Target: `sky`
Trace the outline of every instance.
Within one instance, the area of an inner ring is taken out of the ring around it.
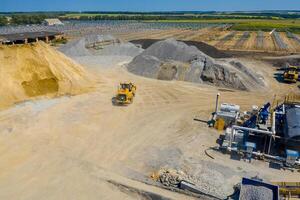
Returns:
[[[266,10],[300,10],[300,0],[0,0],[0,12],[23,11],[243,11]]]

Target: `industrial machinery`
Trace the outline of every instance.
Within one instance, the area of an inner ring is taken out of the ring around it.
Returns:
[[[265,103],[259,110],[257,106],[252,106],[252,111],[247,111],[239,114],[237,120],[226,128],[224,136],[220,145],[220,150],[232,153],[238,153],[250,161],[252,157],[259,159],[269,160],[269,162],[280,164],[281,168],[292,170],[300,168],[300,103],[294,100],[285,101],[285,102],[276,106],[275,108],[271,108],[270,103]]]
[[[287,82],[295,82],[293,83],[297,82],[297,81],[299,77],[298,67],[294,66],[288,66],[290,67],[286,68],[283,74],[284,81]]]
[[[133,83],[129,82],[131,83],[120,83],[120,85],[118,89],[117,94],[115,98],[115,103],[123,105],[132,103],[136,92],[136,87]]]
[[[262,106],[258,112],[253,112],[253,110],[249,119],[244,121],[243,125],[242,125],[243,127],[256,128],[258,125],[259,124],[260,126],[265,125],[267,124],[269,117],[270,113],[269,109],[271,105],[268,101],[263,107]]]
[[[296,164],[297,159],[300,157],[299,154],[300,153],[294,150],[286,149],[286,160],[285,165],[288,167],[294,167]]]

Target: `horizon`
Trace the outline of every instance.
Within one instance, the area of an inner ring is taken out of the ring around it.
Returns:
[[[158,11],[160,10],[154,11],[150,11],[152,10],[146,11],[133,11],[127,10],[129,11],[123,10],[110,11],[98,10],[86,10],[82,11],[74,10],[50,10],[44,11],[40,10],[30,11],[0,11],[0,13],[44,13],[55,12],[78,13],[189,13],[187,12],[196,13],[207,13],[212,12],[221,13],[225,12],[232,13],[236,13],[241,12],[250,13],[277,12],[284,12],[282,11],[289,12],[300,12],[300,8],[299,10],[284,10],[286,9],[278,10],[267,10],[263,9],[265,10],[224,10],[220,11],[214,10],[166,10]]]
[[[300,4],[294,5],[296,0],[286,0],[284,3],[280,0],[268,0],[262,1],[258,0],[254,0],[250,2],[244,2],[242,3],[238,0],[203,0],[200,2],[196,0],[189,0],[185,1],[181,0],[166,0],[162,1],[156,0],[152,1],[148,0],[141,1],[135,0],[112,0],[109,2],[93,0],[84,1],[82,0],[75,0],[71,2],[64,0],[53,0],[50,2],[46,0],[28,0],[20,2],[20,0],[3,0],[0,12],[73,12],[244,12],[279,11],[300,11]]]

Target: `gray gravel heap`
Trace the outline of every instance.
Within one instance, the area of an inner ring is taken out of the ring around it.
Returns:
[[[86,46],[86,42],[85,38],[81,38],[81,39],[69,42],[66,44],[60,47],[59,50],[60,51],[66,55],[70,57],[86,56],[91,55],[91,52],[84,46]]]
[[[84,37],[83,38],[72,41],[60,47],[59,50],[65,54],[71,57],[86,56],[95,55],[99,55],[114,56],[112,55],[121,56],[130,56],[134,57],[143,52],[143,49],[141,48],[136,47],[134,44],[130,43],[122,43],[117,39],[110,35],[88,35]]]
[[[272,200],[273,198],[273,191],[270,189],[266,187],[262,186],[244,185],[243,185],[241,189],[240,196],[240,200]]]
[[[111,35],[106,35],[90,34],[92,35],[88,35],[84,37],[85,39],[86,45],[89,45],[105,41],[113,41],[118,42],[118,40],[114,37]]]
[[[134,57],[138,55],[143,52],[143,49],[141,48],[136,47],[134,44],[130,43],[119,43],[115,44],[112,44],[107,46],[100,51],[99,52],[98,54],[101,55],[105,55],[114,56],[112,55],[121,56],[129,56]]]
[[[177,41],[174,39],[169,39],[157,42],[150,46],[145,51],[134,58],[131,63],[128,64],[127,70],[135,74],[151,78],[165,80],[180,80],[199,83],[205,83],[223,87],[233,88],[234,89],[247,90],[254,87],[256,83],[259,87],[264,85],[262,80],[260,80],[258,75],[241,64],[237,62],[230,63],[226,61],[219,62],[200,51],[194,46],[189,46],[182,42]],[[248,87],[247,83],[255,81],[255,84]]]

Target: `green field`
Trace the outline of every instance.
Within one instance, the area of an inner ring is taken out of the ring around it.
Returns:
[[[289,14],[288,12],[278,13],[241,13],[237,12],[229,13],[220,13],[216,12],[210,13],[185,12],[181,13],[163,12],[161,13],[157,12],[143,13],[121,12],[114,12],[100,13],[92,12],[88,13],[70,12],[50,12],[38,13],[32,12],[34,13],[8,13],[0,15],[0,27],[9,24],[5,16],[8,16],[12,18],[9,23],[13,25],[28,24],[39,24],[46,18],[59,18],[63,20],[73,19],[76,20],[136,20],[142,22],[173,23],[200,23],[223,24],[232,25],[230,30],[245,31],[270,31],[275,28],[278,31],[289,31],[295,33],[300,33],[300,12],[297,14]]]
[[[97,13],[69,13],[60,17],[63,19],[100,19],[107,19],[116,20],[120,19],[125,20],[137,20],[145,22],[176,23],[202,23],[225,24],[230,24],[232,25],[231,29],[239,31],[270,31],[275,28],[279,31],[290,31],[296,33],[300,33],[300,19],[283,19],[282,17],[274,16],[264,16],[242,15],[237,14],[233,15],[215,14],[206,14],[200,15],[196,14],[170,15],[144,14],[137,14],[111,13],[107,14]],[[239,19],[240,16],[243,19]],[[270,17],[267,20],[266,17]],[[257,18],[261,17],[261,19]]]
[[[233,30],[238,30],[242,31],[249,30],[255,30],[270,31],[275,28],[276,28],[277,31],[284,31],[288,30],[292,32],[299,33],[300,33],[300,20],[271,20],[267,21],[254,21],[235,23],[232,27]]]
[[[257,30],[266,31],[270,31],[275,28],[276,28],[277,31],[286,31],[288,30],[295,33],[300,33],[300,19],[276,19],[268,20],[250,19],[252,20],[246,19],[210,19],[200,20],[197,19],[193,20],[146,20],[143,22],[159,22],[164,23],[162,22],[169,23],[203,23],[224,24],[232,24],[231,30],[246,31],[259,31]]]

